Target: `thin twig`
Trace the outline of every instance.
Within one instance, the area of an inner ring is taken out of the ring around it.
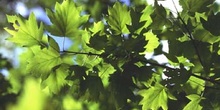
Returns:
[[[217,81],[212,79],[203,77],[195,74],[190,74],[193,76],[197,78],[201,79],[205,81],[211,82],[211,83],[220,85],[220,82]]]
[[[195,51],[198,57],[199,61],[204,69],[204,63],[203,62],[200,54],[197,46],[193,36],[191,32],[184,21],[180,15],[180,13],[179,13],[175,4],[173,0],[172,0],[174,7],[177,12],[176,12],[178,16],[178,17],[183,24],[184,27],[187,32],[189,37],[192,42],[193,45],[195,49]]]
[[[175,70],[180,71],[180,69],[176,68],[174,68],[164,65],[149,61],[150,60],[139,58],[137,58],[137,60],[143,62],[147,64],[151,64],[150,65],[159,67],[164,68],[168,70]],[[104,58],[105,57],[100,54],[93,53],[89,52],[88,53],[86,52],[79,52],[67,51],[63,50],[65,51],[61,51],[61,53],[69,53],[77,55],[78,54],[92,56],[93,55]],[[206,78],[192,73],[191,76],[193,76],[197,78],[201,79],[205,81],[211,82],[211,83],[220,85],[220,82],[216,81],[212,79]],[[106,56],[105,58],[107,58]]]
[[[180,69],[176,68],[168,67],[170,66],[163,65],[156,63],[151,62],[146,60],[140,60],[151,65],[160,67],[170,70],[175,70],[180,71]],[[193,76],[197,78],[201,79],[205,81],[211,82],[211,83],[220,85],[220,82],[217,81],[212,79],[203,77],[195,74],[191,73],[191,76]]]
[[[70,51],[62,50],[64,51],[60,51],[60,53],[68,53],[77,55],[78,54],[85,55],[92,56],[96,55],[94,56],[101,56],[101,54],[99,54],[88,52],[78,52]]]

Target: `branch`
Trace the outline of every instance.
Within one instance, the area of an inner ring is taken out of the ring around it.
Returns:
[[[172,68],[168,66],[159,64],[158,63],[154,63],[146,60],[144,61],[145,60],[140,60],[151,65],[158,66],[156,67],[160,67],[170,70],[180,70],[177,68]],[[191,73],[191,76],[193,76],[197,78],[201,79],[205,81],[211,82],[211,83],[220,85],[220,82],[217,81],[212,79],[203,77],[195,74]]]
[[[101,56],[101,54],[92,53],[90,52],[78,52],[70,51],[62,50],[64,51],[60,51],[60,53],[68,53],[76,55],[78,54],[79,56],[79,54],[83,55],[94,56]]]
[[[193,76],[200,79],[210,82],[214,84],[216,84],[220,85],[220,82],[217,81],[212,79],[203,77],[195,74],[190,74]]]
[[[148,64],[159,67],[164,68],[170,70],[180,70],[178,68],[174,68],[164,65],[153,62],[150,62],[150,61],[146,59],[139,58],[135,57],[138,58],[136,60],[143,62],[147,64]],[[77,52],[69,51],[63,50],[65,51],[60,51],[60,53],[70,53],[76,55],[78,54],[92,56],[90,55],[94,56],[98,56],[103,58],[105,57],[101,55],[103,54],[99,54],[88,52]],[[210,82],[214,84],[216,84],[220,85],[220,82],[217,81],[212,79],[203,77],[192,73],[191,72],[191,76],[193,76],[200,79]],[[105,58],[107,58],[106,56]]]
[[[196,53],[198,57],[199,61],[201,64],[204,69],[204,64],[202,60],[201,56],[198,50],[198,48],[195,41],[193,36],[191,32],[184,21],[180,15],[180,13],[179,13],[175,4],[173,0],[172,0],[174,7],[177,13],[178,17],[183,24],[184,27],[188,34],[188,36],[192,42],[193,45]]]

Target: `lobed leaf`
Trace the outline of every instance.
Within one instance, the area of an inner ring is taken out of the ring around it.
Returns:
[[[201,94],[204,90],[205,81],[201,79],[194,77],[190,77],[188,81],[183,85],[184,90],[186,94]]]
[[[192,94],[187,96],[186,97],[191,100],[184,108],[183,110],[202,110],[202,106],[200,105],[199,104],[202,99],[204,99],[204,98],[196,94]]]
[[[52,70],[53,70],[54,67],[60,65],[62,62],[60,56],[60,55],[57,51],[52,48],[46,49],[48,48],[45,48],[41,50],[39,48],[33,49],[34,55],[35,56],[28,61],[30,63],[27,66],[27,71],[37,76],[41,76],[41,77],[43,80],[47,78]]]
[[[148,42],[146,46],[145,45],[146,51],[144,52],[153,52],[154,50],[155,49],[159,46],[160,42],[159,44],[159,40],[156,35],[155,36],[152,32],[148,32],[144,34],[146,42],[147,40]]]
[[[90,30],[92,33],[92,35],[97,34],[95,33],[102,32],[104,29],[104,23],[100,21],[96,23],[95,21],[92,28],[90,28]]]
[[[167,13],[165,8],[161,5],[157,4],[157,2],[154,3],[156,3],[155,6],[154,12],[150,14],[150,16],[152,20],[152,22],[149,27],[153,30],[163,30],[164,28],[165,25],[168,29],[169,26],[171,26],[171,22],[167,19]]]
[[[159,84],[156,84],[156,85],[146,90],[141,90],[139,93],[142,97],[143,95],[143,99],[139,102],[141,103],[138,103],[142,105],[142,109],[145,110],[151,109],[154,110],[158,110],[161,106],[163,110],[167,110],[168,108],[167,104],[168,100],[168,95],[167,91],[165,87]]]
[[[183,9],[188,11],[191,12],[200,12],[200,13],[204,12],[208,10],[208,6],[212,4],[214,1],[215,0],[179,0],[179,2]]]
[[[114,31],[116,31],[115,34],[124,33],[129,33],[128,28],[127,30],[126,24],[130,24],[131,22],[130,12],[128,10],[126,6],[127,5],[123,5],[118,2],[116,2],[113,7],[112,9],[111,6],[108,10],[108,14],[110,15],[106,16],[107,22]]]
[[[220,17],[220,13],[215,14],[213,13],[212,12],[210,16],[209,14],[207,21],[202,18],[200,18],[202,24],[204,28],[210,32],[212,34],[216,36],[219,36],[220,34],[220,25],[219,21]]]
[[[67,78],[68,74],[68,71],[67,73],[68,67],[67,65],[62,65],[60,66],[54,71],[52,71],[48,78],[42,82],[42,83],[43,86],[47,86],[52,93],[58,93],[65,84],[67,84],[66,76]]]
[[[41,22],[39,27],[35,16],[32,12],[27,20],[26,21],[23,17],[19,16],[13,16],[7,15],[8,22],[13,24],[14,29],[4,28],[8,33],[12,35],[13,36],[7,39],[19,45],[24,46],[28,46],[39,45],[44,46],[44,44],[42,40],[43,34],[43,25]]]
[[[62,4],[56,3],[55,7],[55,11],[53,13],[52,11],[48,9],[46,10],[47,14],[49,17],[52,23],[53,24],[46,28],[48,29],[48,30],[52,35],[59,36],[75,37],[75,34],[76,36],[78,32],[79,34],[79,28],[83,23],[87,22],[88,18],[88,15],[83,15],[82,17],[81,13],[82,9],[81,8],[76,6],[74,2],[70,0],[64,0]]]

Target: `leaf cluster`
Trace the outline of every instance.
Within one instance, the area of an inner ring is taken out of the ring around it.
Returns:
[[[212,109],[219,108],[219,101],[220,97],[218,93],[220,84],[219,80],[220,38],[219,28],[216,24],[219,18],[219,12],[215,12],[213,6],[215,0],[179,0],[180,4],[183,8],[183,12],[177,12],[177,17],[174,16],[172,12],[161,5],[155,0],[154,6],[145,4],[141,5],[128,6],[124,5],[119,2],[115,2],[113,6],[109,6],[106,13],[103,15],[101,20],[93,21],[93,13],[83,13],[84,9],[70,0],[65,0],[61,3],[56,3],[54,9],[46,9],[47,14],[51,22],[50,26],[41,22],[38,23],[34,14],[30,14],[27,20],[21,16],[11,15],[7,16],[9,23],[12,23],[14,29],[8,28],[4,28],[8,33],[12,35],[8,40],[27,48],[25,68],[26,74],[38,79],[42,89],[46,89],[53,98],[58,97],[71,97],[77,100],[84,100],[92,102],[97,102],[99,105],[98,109],[126,109],[150,109],[154,110],[161,109],[186,109]],[[163,55],[169,60],[164,64],[157,63],[159,62],[153,58],[157,55]],[[65,39],[72,40],[71,46],[67,49],[61,48],[65,44]],[[163,51],[161,41],[167,41],[169,52]],[[53,38],[60,37],[64,39],[60,44]],[[145,58],[145,53],[153,53],[152,58]]]

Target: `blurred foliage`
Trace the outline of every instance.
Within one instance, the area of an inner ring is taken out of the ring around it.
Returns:
[[[10,73],[5,75],[0,74],[0,110],[63,110],[130,110],[149,109],[156,110],[160,109],[169,110],[186,109],[184,110],[216,109],[220,108],[219,80],[220,64],[219,62],[220,58],[220,35],[218,23],[219,15],[219,6],[212,0],[178,0],[183,10],[176,15],[168,9],[159,4],[160,0],[155,0],[154,5],[148,5],[145,0],[129,0],[125,1],[107,0],[52,0],[48,1],[44,0],[9,0],[0,2],[1,14],[0,12],[1,20],[0,26],[6,30],[11,36],[6,40],[14,43],[18,46],[23,49],[23,53],[19,56],[19,66],[15,66],[11,60],[0,55],[0,72],[6,71]],[[50,23],[46,23],[38,18],[37,14],[30,10],[37,7],[41,7],[50,21]],[[28,10],[27,16],[18,15],[16,8],[17,3],[23,3]],[[153,58],[158,55],[164,55],[169,61],[164,64],[160,64]],[[162,51],[162,41],[168,41],[169,52]],[[64,50],[65,40],[71,40],[72,42],[70,47]],[[146,60],[145,54],[151,52],[153,53],[153,57]],[[64,39],[61,41],[56,41],[58,37]]]

